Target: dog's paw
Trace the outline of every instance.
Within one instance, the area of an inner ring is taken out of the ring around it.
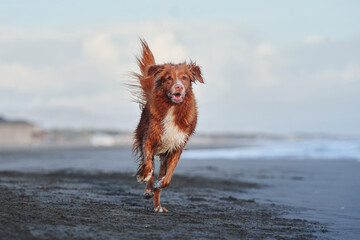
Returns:
[[[146,175],[145,176],[139,173],[137,175],[137,180],[140,184],[141,183],[149,181],[152,176],[153,172],[153,169],[151,169],[151,171]]]
[[[153,197],[154,195],[154,194],[153,190],[149,189],[145,189],[144,193],[144,197],[145,199],[149,199]]]
[[[157,206],[159,207],[154,207],[154,212],[159,213],[167,213],[168,211],[165,207]]]
[[[154,184],[154,188],[159,188],[160,189],[164,187],[162,185],[164,178],[163,176],[161,179],[155,181]]]

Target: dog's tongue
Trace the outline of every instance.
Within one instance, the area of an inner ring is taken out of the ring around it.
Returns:
[[[182,101],[182,96],[181,95],[177,95],[176,94],[172,95],[173,102],[174,101],[178,102]]]

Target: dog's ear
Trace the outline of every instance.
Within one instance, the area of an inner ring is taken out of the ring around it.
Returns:
[[[162,65],[153,65],[149,66],[147,73],[148,76],[152,76],[154,77],[154,81],[156,81],[160,79],[162,74],[161,74],[164,69],[164,66]]]
[[[204,83],[202,76],[202,75],[200,67],[193,62],[192,62],[188,65],[190,69],[191,74],[192,72],[193,77],[192,81],[195,82],[196,80],[200,82],[200,83]]]

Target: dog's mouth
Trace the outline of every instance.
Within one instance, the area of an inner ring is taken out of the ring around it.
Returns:
[[[181,93],[174,93],[168,92],[168,94],[167,94],[171,101],[175,103],[181,103],[183,101],[184,97]]]

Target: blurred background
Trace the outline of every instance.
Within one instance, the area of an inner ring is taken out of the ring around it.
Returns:
[[[70,233],[94,236],[114,236],[101,215],[102,211],[114,221],[117,235],[121,229],[128,229],[129,224],[148,230],[158,231],[158,221],[143,226],[143,204],[139,199],[143,187],[136,184],[135,177],[131,178],[137,167],[131,150],[132,134],[140,118],[140,110],[125,86],[132,79],[130,71],[138,71],[135,57],[140,51],[139,37],[146,39],[158,63],[195,60],[202,68],[205,84],[197,84],[193,86],[198,103],[199,115],[197,130],[183,153],[175,174],[182,174],[176,182],[190,188],[169,188],[179,189],[164,196],[186,215],[173,215],[173,223],[178,223],[178,216],[194,219],[198,216],[210,216],[205,228],[195,228],[205,234],[211,221],[216,227],[210,231],[222,234],[230,228],[242,236],[248,231],[261,231],[269,238],[284,238],[309,239],[314,232],[312,225],[325,224],[318,238],[327,239],[324,234],[328,231],[329,239],[358,239],[360,235],[359,223],[360,209],[360,55],[360,0],[295,0],[220,1],[202,0],[165,1],[67,0],[58,1],[38,0],[0,0],[0,183],[4,220],[0,220],[0,236],[5,233],[5,238],[14,239],[28,235],[15,235],[30,232],[37,238],[60,237]],[[235,187],[223,188],[222,180],[211,191],[208,179],[221,178]],[[247,210],[237,223],[218,216],[241,216],[232,214],[240,208]],[[116,212],[129,206],[129,215],[115,215],[108,207],[111,202],[115,204]],[[242,183],[258,183],[261,188],[243,191]],[[188,184],[196,178],[181,182],[184,176],[205,176],[194,185]],[[292,219],[277,226],[278,215],[268,215],[273,213],[285,215]],[[279,205],[299,207],[290,215],[282,208],[274,208]],[[135,214],[136,224],[127,221],[125,227],[119,227],[119,223]],[[46,173],[41,175],[21,175],[18,171]],[[304,228],[298,228],[292,220],[302,221]],[[77,213],[64,215],[67,206]],[[94,209],[96,200],[101,202],[101,210]],[[80,204],[80,211],[74,208],[72,199]],[[248,238],[262,238],[251,233]],[[104,175],[99,172],[114,173],[116,175]],[[17,234],[7,237],[9,230]],[[93,222],[93,215],[102,222]],[[252,213],[249,204],[255,205]],[[91,211],[83,211],[88,205]],[[199,215],[201,211],[211,215]],[[43,222],[36,221],[39,215]],[[1,233],[1,222],[5,229]],[[253,216],[246,220],[246,214]]]
[[[201,66],[206,84],[194,85],[199,109],[199,118],[197,133],[191,143],[202,145],[230,146],[256,139],[322,139],[343,140],[356,139],[355,144],[340,147],[342,152],[352,151],[352,157],[359,157],[358,137],[360,133],[360,18],[358,1],[307,1],[185,1],[180,2],[158,1],[2,1],[0,5],[0,146],[59,145],[130,145],[132,132],[140,116],[140,110],[123,84],[131,80],[129,72],[137,70],[135,56],[140,52],[139,37],[146,38],[158,63],[195,60]]]

